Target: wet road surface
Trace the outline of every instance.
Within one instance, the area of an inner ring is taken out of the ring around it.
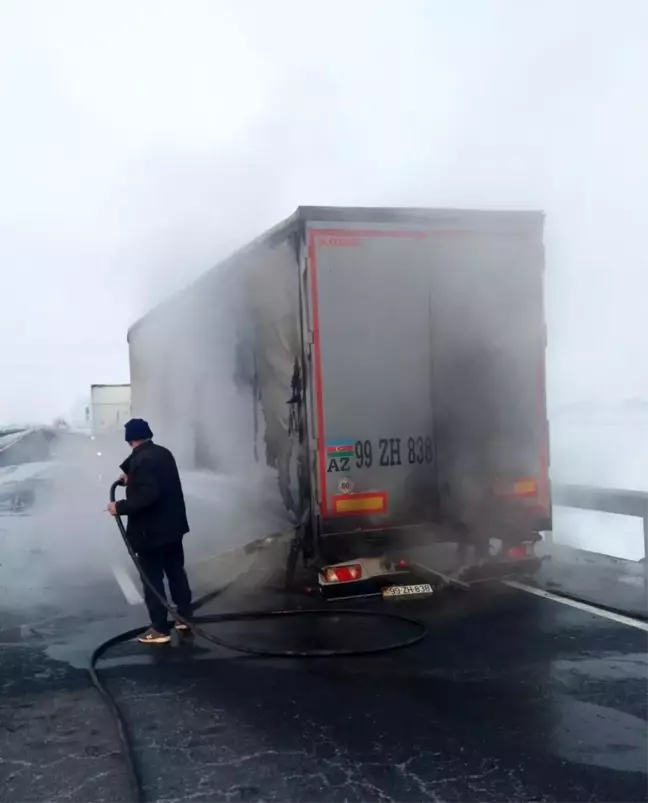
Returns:
[[[358,800],[515,800],[640,801],[647,797],[648,746],[647,742],[648,672],[646,631],[499,585],[476,593],[451,595],[391,609],[424,620],[430,633],[420,646],[382,656],[304,661],[251,658],[196,641],[183,641],[155,651],[130,643],[112,649],[101,672],[129,720],[148,800]],[[0,516],[0,690],[0,800],[127,800],[129,791],[115,727],[83,668],[92,647],[116,633],[146,622],[142,605],[129,603],[113,571],[116,563],[127,568],[111,522],[99,513],[106,492],[76,479],[75,488],[84,487],[83,502],[72,495],[28,516]],[[219,635],[246,644],[298,647],[316,642],[342,646],[401,637],[400,626],[332,619],[283,625],[254,623],[218,626]],[[209,605],[209,612],[294,604],[266,585],[268,555],[245,567],[238,581]],[[214,510],[196,529],[220,522]],[[205,584],[212,571],[204,560],[199,583]]]

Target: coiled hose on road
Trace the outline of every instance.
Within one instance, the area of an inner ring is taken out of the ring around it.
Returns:
[[[187,626],[194,635],[222,648],[254,656],[297,659],[359,656],[386,652],[415,645],[422,641],[427,634],[427,627],[420,621],[390,612],[334,608],[259,610],[192,617],[191,621],[182,617],[158,591],[143,570],[139,561],[128,540],[125,528],[120,516],[115,516],[115,520],[127,551],[140,576],[143,583],[166,608],[173,620]],[[234,622],[286,619],[301,617],[330,617],[331,615],[353,617],[377,618],[400,622],[416,628],[416,633],[408,638],[372,647],[333,649],[297,650],[280,650],[262,649],[232,644],[205,631],[201,625]],[[147,625],[117,635],[103,642],[91,654],[88,669],[92,681],[115,719],[126,762],[133,799],[139,803],[145,800],[141,777],[135,758],[127,723],[116,701],[99,676],[96,665],[100,658],[113,646],[131,640],[147,630]],[[218,591],[206,595],[195,603],[194,611],[216,596]],[[115,502],[117,488],[121,483],[117,481],[110,486],[110,501]]]

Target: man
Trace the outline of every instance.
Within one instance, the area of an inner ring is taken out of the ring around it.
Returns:
[[[186,619],[191,615],[191,592],[184,567],[183,537],[189,530],[182,487],[175,459],[168,449],[153,443],[153,434],[147,422],[142,419],[132,419],[125,424],[125,439],[132,448],[132,453],[120,467],[123,472],[121,479],[126,488],[126,499],[109,504],[108,511],[111,515],[127,516],[127,537],[139,560],[144,573],[162,597],[166,598],[164,579],[166,575],[171,596],[180,616]],[[142,643],[158,645],[171,642],[167,610],[145,582],[144,595],[151,622],[151,628],[137,639]],[[177,623],[176,630],[186,631],[188,626]]]

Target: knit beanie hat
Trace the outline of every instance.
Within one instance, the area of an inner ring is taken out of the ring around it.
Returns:
[[[142,441],[150,439],[154,436],[153,435],[148,423],[142,419],[135,418],[128,421],[125,425],[125,438],[126,442]]]

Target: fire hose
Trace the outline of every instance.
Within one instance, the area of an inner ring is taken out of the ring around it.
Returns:
[[[415,645],[422,641],[427,634],[427,628],[420,621],[391,612],[344,608],[304,608],[257,610],[199,616],[193,616],[189,619],[183,618],[158,590],[144,572],[136,554],[131,545],[121,517],[116,515],[115,520],[127,551],[141,578],[142,582],[167,610],[174,621],[186,626],[192,634],[219,647],[253,656],[293,659],[307,659],[359,656],[382,653]],[[271,620],[288,620],[304,617],[359,617],[397,621],[415,629],[414,634],[400,640],[374,646],[355,648],[331,648],[304,650],[257,648],[250,646],[233,644],[206,631],[202,625],[220,623]],[[92,683],[99,692],[114,718],[126,761],[134,801],[144,801],[142,780],[134,755],[127,723],[115,699],[100,678],[96,666],[100,658],[113,646],[131,640],[147,630],[149,626],[143,626],[119,634],[105,641],[96,648],[91,655],[88,668]],[[214,598],[218,592],[211,592],[194,604],[194,610],[199,609],[206,600]],[[117,488],[121,483],[117,481],[110,486],[110,501],[115,502]]]

